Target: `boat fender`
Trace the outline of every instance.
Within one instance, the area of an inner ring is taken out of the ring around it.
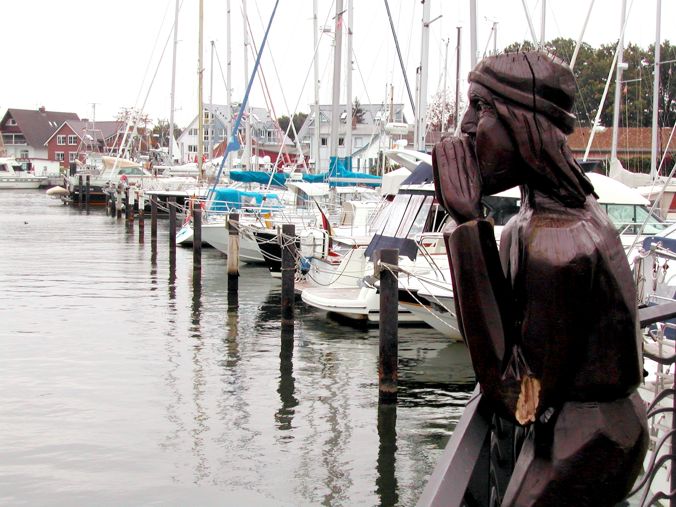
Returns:
[[[302,256],[300,258],[300,270],[303,275],[307,274],[310,270],[311,266],[311,261],[312,257],[308,257]]]

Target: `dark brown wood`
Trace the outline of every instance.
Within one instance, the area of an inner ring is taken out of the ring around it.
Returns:
[[[398,281],[396,270],[398,265],[399,253],[398,249],[381,249],[379,257],[379,262],[388,266],[379,268],[380,282],[379,344],[379,360],[378,365],[379,387],[379,401],[385,403],[396,402],[398,391]]]
[[[281,319],[282,327],[286,327],[290,328],[294,326],[295,270],[295,225],[291,224],[282,224],[282,257],[281,280]]]
[[[167,199],[167,203],[169,210],[169,244],[170,254],[175,256],[176,248],[176,226],[177,222],[176,217],[176,203],[174,197],[170,197]]]
[[[128,221],[130,217],[130,199],[129,195],[130,191],[130,189],[128,186],[123,190],[124,194],[124,205],[125,211],[124,209],[125,219]]]
[[[228,304],[229,308],[236,308],[238,305],[238,291],[239,269],[239,231],[237,226],[239,221],[239,214],[234,213],[229,215],[226,221],[226,225],[228,232],[228,245],[227,268],[228,300]]]
[[[80,209],[83,207],[83,176],[80,174],[78,177],[78,205]]]
[[[153,195],[150,197],[151,215],[151,242],[156,242],[157,240],[157,197]]]
[[[193,209],[192,222],[193,220],[193,268],[197,270],[201,269],[202,247],[202,209],[198,206]]]
[[[86,175],[85,186],[85,209],[87,213],[89,213],[90,195],[90,174]]]
[[[669,320],[676,317],[676,302],[669,301],[656,305],[640,308],[638,313],[641,328],[646,327],[652,324]]]

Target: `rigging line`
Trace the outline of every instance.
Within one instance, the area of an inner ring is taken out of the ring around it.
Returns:
[[[398,40],[393,23],[388,0],[384,0],[387,12],[389,22],[392,34],[399,59],[400,65],[402,71],[403,77],[408,94],[410,103],[414,117],[416,113],[415,104],[406,72]]]
[[[211,198],[222,173],[228,153],[238,149],[240,145],[237,139],[237,134],[251,90],[256,73],[260,64],[261,55],[266,43],[270,30],[279,2],[279,0],[276,0],[270,19],[261,44],[261,49],[258,53],[252,74],[250,77],[240,109],[233,128],[233,133],[227,145],[218,170],[214,182],[207,195],[207,199]]]
[[[146,79],[148,75],[148,72],[151,67],[151,63],[155,54],[155,52],[167,14],[169,6],[173,1],[169,0],[166,5],[165,10],[156,35],[147,64],[145,67],[145,71],[143,75],[137,96],[135,102],[137,105],[142,91],[145,84]],[[175,21],[171,24],[170,36],[173,32]],[[161,62],[161,56],[160,59]]]

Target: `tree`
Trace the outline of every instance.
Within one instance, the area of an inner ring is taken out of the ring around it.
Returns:
[[[295,141],[295,133],[298,132],[305,122],[307,117],[307,113],[300,112],[293,115],[293,128],[289,128],[290,118],[285,115],[278,118],[277,121],[279,128],[285,133],[287,133],[290,139]]]
[[[452,128],[455,118],[455,106],[453,102],[450,98],[448,90],[440,90],[433,96],[430,104],[427,109],[427,116],[426,121],[431,131],[448,131]]]
[[[355,97],[354,101],[352,105],[352,116],[354,124],[361,124],[365,122],[364,118],[365,112],[361,106],[359,99]]]
[[[153,139],[157,139],[160,147],[168,147],[169,143],[169,121],[165,119],[157,119],[154,123],[151,134]],[[177,139],[180,135],[182,131],[175,123],[174,125],[174,139]]]

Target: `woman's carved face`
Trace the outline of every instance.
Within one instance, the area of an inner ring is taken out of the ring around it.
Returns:
[[[498,117],[491,92],[484,87],[475,83],[471,83],[468,91],[469,105],[461,124],[461,131],[469,137],[474,145],[479,170],[481,177],[482,194],[487,195],[493,194],[524,183],[524,179],[519,170],[519,162],[520,158],[512,137],[505,126]]]

